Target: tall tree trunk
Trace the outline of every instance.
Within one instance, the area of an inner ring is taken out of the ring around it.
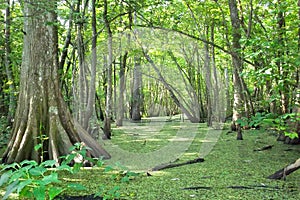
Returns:
[[[196,77],[197,85],[197,93],[199,105],[199,115],[200,119],[199,120],[200,122],[204,122],[205,114],[202,95],[202,85],[203,81],[202,81],[201,64],[201,60],[199,52],[199,51],[198,47],[196,52],[197,60],[197,79]]]
[[[108,5],[107,0],[103,0],[104,4],[103,19],[105,24],[108,40],[107,38],[108,56],[107,66],[106,73],[107,82],[106,97],[106,106],[105,110],[104,129],[103,127],[104,135],[104,139],[110,139],[111,137],[111,129],[112,109],[112,100],[113,102],[112,95],[112,63],[113,59],[112,40],[112,32],[110,27],[110,23],[108,19],[108,13],[107,15]]]
[[[11,62],[11,46],[10,42],[11,38],[10,39],[11,25],[11,13],[10,9],[11,5],[10,0],[7,0],[7,4],[5,14],[5,59],[4,57],[5,62],[5,66],[7,78],[7,81],[10,82],[9,85],[9,91],[10,89],[9,96],[9,102],[8,113],[7,117],[8,123],[11,123],[13,116],[15,108],[15,102],[14,93],[15,89],[13,81],[13,77],[11,69],[12,69]]]
[[[133,121],[137,121],[141,120],[141,110],[142,100],[141,96],[142,84],[141,63],[141,59],[140,55],[136,54],[134,57],[134,61],[133,78],[132,93],[131,112],[131,118]],[[134,14],[134,24],[138,23],[137,22],[137,17],[135,12]],[[139,34],[138,30],[133,30],[135,36],[139,36]]]
[[[224,73],[225,89],[225,97],[227,102],[226,103],[226,118],[230,113],[231,115],[231,111],[228,111],[227,108],[231,108],[232,105],[231,104],[230,88],[230,80],[228,72],[228,69],[226,68],[224,69]]]
[[[137,121],[141,120],[141,106],[142,102],[141,93],[142,84],[141,63],[141,59],[139,56],[135,56],[134,60],[133,79],[132,101],[131,104],[131,118],[133,121]]]
[[[129,51],[126,49],[123,56],[121,54],[120,56],[120,60],[119,83],[119,96],[117,113],[116,120],[116,124],[117,126],[121,126],[123,125],[124,111],[125,113],[124,104],[124,95],[126,87],[126,74],[125,76],[127,61]],[[132,22],[132,13],[130,7],[128,11],[129,26],[129,30],[131,30]],[[128,32],[127,37],[127,45],[130,46],[130,35]],[[122,39],[120,39],[120,50],[122,53]]]
[[[282,81],[283,85],[282,84],[280,92],[281,112],[283,114],[285,114],[289,112],[289,87],[287,77],[288,73],[288,69],[286,69],[285,64],[286,64],[285,57],[286,51],[284,38],[285,32],[285,22],[284,11],[282,7],[282,3],[281,0],[277,0],[278,11],[277,19],[278,33],[278,42],[279,47],[277,51],[277,57],[278,55],[277,64],[276,62],[279,72],[280,76],[280,80],[278,81]]]
[[[82,126],[84,123],[84,112],[87,100],[86,101],[87,94],[86,96],[87,91],[86,89],[87,85],[85,73],[86,73],[85,56],[85,51],[84,47],[85,47],[83,40],[83,33],[82,35],[83,27],[82,20],[84,16],[84,8],[82,12],[81,10],[82,4],[81,6],[82,1],[81,0],[77,0],[77,4],[76,15],[77,13],[79,19],[77,19],[77,49],[79,68],[79,75],[77,83],[79,85],[77,93],[77,98],[75,98],[75,103],[74,107],[76,107],[76,113],[77,119]],[[81,19],[79,18],[81,15]]]
[[[78,113],[77,113],[77,118],[80,123],[85,130],[92,130],[93,128],[90,123],[90,121],[95,110],[95,90],[96,74],[97,54],[96,43],[97,39],[96,22],[96,18],[95,3],[96,2],[92,1],[92,19],[91,23],[92,31],[93,36],[92,37],[91,63],[90,68],[86,61],[85,48],[83,33],[83,23],[86,11],[88,7],[88,0],[84,1],[84,5],[81,5],[81,0],[78,0],[77,5],[77,13],[80,13],[81,18],[77,21],[77,47],[79,63],[79,79],[78,81],[79,87],[77,102],[75,102],[77,109]]]
[[[226,108],[226,106],[230,106],[225,104],[228,102],[223,102],[224,101],[223,99],[221,100],[220,97],[220,93],[221,93],[219,85],[219,75],[216,64],[215,53],[215,47],[213,46],[211,46],[211,64],[213,71],[213,106],[212,104],[213,110],[213,120],[215,120],[217,122],[224,122],[225,118],[225,114],[224,112]],[[211,42],[215,43],[215,24],[214,19],[211,26]],[[225,105],[225,107],[222,107],[221,105]],[[220,100],[221,102],[222,100],[222,104],[221,104]],[[223,88],[221,89],[226,89],[224,88]]]
[[[121,126],[123,125],[124,111],[125,111],[124,106],[124,94],[126,86],[125,70],[126,68],[127,61],[128,51],[126,51],[123,56],[120,56],[120,64],[119,79],[120,77],[119,84],[119,93],[118,108],[117,113],[116,124],[117,126]]]
[[[70,153],[69,148],[77,142],[84,142],[87,146],[91,148],[91,156],[98,157],[110,158],[110,155],[77,123],[73,119],[64,101],[60,88],[58,69],[58,41],[57,28],[54,24],[58,21],[55,13],[57,0],[29,0],[24,3],[24,15],[29,17],[24,18],[24,30],[26,34],[24,38],[23,56],[20,79],[20,93],[13,126],[11,139],[5,152],[1,160],[5,163],[20,162],[24,160],[35,160],[39,162],[48,159],[55,159],[59,164],[59,158],[63,155]],[[33,147],[40,143],[44,146],[39,151],[35,151]],[[49,26],[47,22],[54,22]]]
[[[238,14],[237,4],[236,0],[229,0],[230,16],[232,27],[232,51],[233,75],[234,99],[233,106],[233,111],[232,128],[233,130],[237,130],[237,137],[238,141],[243,139],[240,125],[236,121],[241,118],[242,114],[243,106],[242,95],[242,84],[240,80],[240,74],[242,66],[242,62],[241,57],[239,52],[241,49],[240,41],[241,37],[240,22]]]
[[[96,84],[96,77],[97,57],[97,38],[96,17],[96,0],[92,0],[92,23],[91,21],[92,27],[92,35],[93,33],[92,42],[92,50],[91,48],[92,56],[91,60],[90,77],[88,92],[87,103],[84,115],[83,128],[84,128],[90,132],[95,129],[94,125],[90,124],[90,120],[95,112],[95,104]],[[93,137],[97,137],[97,135],[93,135]]]
[[[209,52],[209,48],[207,43],[204,43],[204,55],[205,53],[204,60],[205,75],[206,85],[206,94],[207,112],[207,124],[210,128],[212,125],[212,92],[211,67]],[[205,31],[208,38],[209,31],[209,29],[207,26]]]

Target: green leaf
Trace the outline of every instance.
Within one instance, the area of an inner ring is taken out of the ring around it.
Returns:
[[[0,180],[0,188],[3,184],[7,183],[12,173],[11,169],[10,171],[7,172],[1,175]]]
[[[44,185],[40,185],[40,186],[34,188],[33,191],[34,196],[36,200],[45,200],[45,192],[46,194],[45,190],[45,186]]]
[[[73,167],[73,172],[75,173],[79,172],[81,168],[83,165],[82,163],[75,163]]]
[[[32,188],[28,187],[26,187],[22,189],[19,194],[21,196],[19,197],[24,197],[28,199],[33,199],[33,197]]]
[[[38,166],[40,167],[36,167],[29,170],[29,173],[34,176],[40,176],[44,174],[47,170],[46,168],[42,167]]]
[[[97,167],[102,167],[104,165],[104,161],[102,159],[98,159],[97,161],[97,165],[96,163]]]
[[[55,160],[48,160],[43,162],[39,165],[41,166],[46,167],[51,167],[55,166],[56,162]]]
[[[104,172],[109,172],[113,170],[113,167],[111,166],[107,166],[106,168],[105,166]]]
[[[25,187],[31,184],[32,183],[32,179],[28,179],[19,183],[17,189],[17,193],[19,194],[24,188]]]
[[[48,192],[49,196],[49,199],[51,200],[55,198],[57,196],[65,190],[59,187],[51,187]]]
[[[70,151],[79,150],[81,146],[81,143],[76,143],[71,147],[70,147],[69,151],[70,149]]]
[[[62,181],[58,180],[58,174],[56,173],[52,173],[49,175],[44,177],[42,180],[44,182],[44,186],[45,185],[52,183],[58,183]]]
[[[73,173],[73,172],[72,168],[68,165],[64,164],[65,165],[62,165],[58,167],[57,166],[57,170],[65,170],[70,172]]]
[[[67,156],[62,159],[64,159],[62,163],[62,165],[66,165],[69,164],[73,159],[74,161],[74,159],[76,156],[76,154],[71,154],[67,155]]]
[[[3,200],[7,199],[11,193],[12,193],[16,190],[17,190],[18,185],[19,181],[17,180],[15,181],[9,185],[8,186],[6,189],[6,192],[4,196],[3,195]]]
[[[21,162],[20,165],[23,166],[25,165],[30,166],[37,166],[38,164],[36,161],[32,160],[28,161],[30,160],[25,160]]]
[[[299,138],[298,133],[294,132],[289,132],[285,131],[284,133],[286,137],[287,136],[292,139],[298,138],[298,136]]]
[[[37,151],[42,147],[42,144],[38,144],[34,146],[34,150]]]
[[[25,174],[23,170],[19,170],[14,172],[13,172],[10,178],[10,182],[14,182],[12,181],[20,180],[18,179],[22,177],[25,176]]]
[[[240,119],[236,120],[236,121],[240,126],[244,126],[248,125],[248,122],[246,118],[244,118]]]
[[[13,164],[5,165],[5,167],[0,171],[5,171],[5,170],[13,168],[16,169],[20,167],[18,163],[11,163]]]

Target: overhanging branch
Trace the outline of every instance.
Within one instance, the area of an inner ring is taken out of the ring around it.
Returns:
[[[213,46],[218,49],[219,49],[225,53],[226,53],[234,57],[236,57],[235,53],[220,46],[212,42],[208,41],[207,40],[188,33],[184,32],[180,30],[175,29],[171,29],[163,27],[156,26],[138,25],[135,26],[146,28],[151,28],[161,30],[168,31],[172,31],[183,35],[188,37],[205,43],[209,45]],[[250,65],[255,66],[255,64],[246,59],[242,58],[241,59],[242,61]]]

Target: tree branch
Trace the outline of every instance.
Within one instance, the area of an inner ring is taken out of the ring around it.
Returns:
[[[231,51],[227,50],[224,48],[212,42],[208,41],[207,40],[188,33],[184,32],[180,30],[174,29],[164,28],[166,27],[152,26],[143,25],[139,24],[141,25],[137,25],[135,26],[146,28],[151,28],[161,30],[168,31],[172,31],[183,35],[188,37],[205,43],[209,45],[213,46],[218,49],[219,49],[225,53],[226,53],[232,56],[236,57],[235,53]],[[250,61],[243,58],[240,58],[242,61],[250,65],[255,66],[256,66],[255,64]]]

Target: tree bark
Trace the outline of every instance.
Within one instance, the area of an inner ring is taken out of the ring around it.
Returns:
[[[289,84],[287,79],[288,77],[288,69],[285,68],[286,61],[285,57],[287,53],[286,51],[284,38],[285,32],[285,18],[284,9],[282,8],[282,4],[281,0],[277,0],[278,12],[277,17],[278,37],[278,42],[279,48],[277,48],[277,56],[278,58],[276,62],[278,69],[280,77],[278,81],[278,85],[281,80],[283,85],[279,88],[283,88],[278,92],[280,93],[281,113],[281,114],[285,114],[289,112]]]
[[[63,99],[60,87],[58,71],[58,41],[57,28],[55,24],[57,21],[57,17],[55,13],[57,0],[29,0],[24,3],[24,14],[29,17],[24,18],[24,30],[26,34],[24,38],[23,56],[20,79],[20,91],[16,113],[12,131],[12,136],[7,148],[3,155],[2,160],[5,163],[20,162],[23,160],[35,160],[39,162],[49,159],[56,160],[58,165],[60,156],[70,153],[69,148],[77,142],[84,142],[91,150],[91,157],[99,157],[110,158],[110,155],[94,140],[89,135],[72,117]],[[39,143],[44,147],[35,152],[34,147]],[[47,11],[43,8],[47,7]]]
[[[207,123],[208,127],[212,127],[212,92],[211,67],[210,57],[209,52],[209,48],[207,44],[205,42],[204,44],[204,55],[205,53],[204,60],[205,75],[206,87],[206,91],[207,115]],[[206,27],[206,35],[208,36],[209,29],[210,28]]]
[[[284,168],[279,170],[273,174],[267,177],[270,179],[283,179],[281,178],[285,179],[287,175],[288,175],[300,168],[300,159],[297,160],[293,163],[289,165]]]
[[[97,39],[96,20],[95,2],[92,0],[92,19],[91,21],[92,35],[91,63],[90,68],[86,61],[85,50],[86,46],[84,42],[83,29],[84,28],[83,24],[85,16],[86,11],[88,7],[88,0],[84,1],[84,5],[81,5],[81,0],[78,0],[77,5],[77,12],[81,17],[77,21],[77,47],[79,63],[79,72],[78,83],[79,85],[77,94],[79,98],[74,98],[78,101],[75,101],[75,107],[77,108],[76,113],[77,118],[79,122],[85,130],[91,130],[95,127],[91,127],[90,121],[95,110],[95,90],[96,74],[97,54],[96,43]]]
[[[242,96],[242,84],[240,80],[240,75],[242,64],[241,56],[240,55],[239,51],[241,50],[240,39],[241,39],[240,22],[238,15],[237,3],[236,0],[229,0],[230,15],[232,27],[232,51],[233,75],[234,99],[233,106],[233,111],[232,128],[233,130],[237,130],[237,137],[238,141],[243,139],[241,130],[240,126],[236,121],[241,118],[242,114],[243,107]]]
[[[103,0],[104,5],[103,18],[105,24],[108,40],[107,38],[108,56],[108,62],[106,68],[107,87],[106,88],[106,106],[105,111],[104,128],[103,127],[104,134],[104,139],[110,139],[111,137],[111,129],[112,109],[112,100],[113,102],[112,95],[112,63],[113,59],[112,38],[112,32],[110,27],[110,23],[108,19],[107,11],[108,9],[108,5],[107,0]]]
[[[11,69],[12,69],[11,62],[11,48],[10,39],[11,33],[10,35],[11,29],[11,11],[10,5],[11,7],[10,0],[7,0],[7,4],[5,14],[5,59],[4,57],[5,62],[5,66],[7,78],[7,81],[10,82],[9,85],[10,94],[9,95],[9,103],[7,119],[8,123],[10,124],[13,118],[14,113],[15,109],[15,99],[14,95],[15,87],[13,81],[13,77]]]
[[[142,83],[141,64],[141,58],[136,55],[134,59],[133,79],[132,101],[131,104],[131,119],[134,121],[140,121],[141,119],[141,106],[142,102],[141,93]]]
[[[226,106],[230,106],[225,104],[224,99],[221,100],[220,97],[221,92],[220,89],[224,90],[226,88],[221,88],[219,85],[219,75],[216,64],[215,51],[215,47],[213,46],[211,46],[211,64],[213,71],[213,88],[212,86],[213,92],[213,98],[212,102],[213,114],[212,119],[218,122],[224,122],[226,114],[224,112],[226,108]],[[211,27],[211,42],[215,43],[215,21],[213,20]],[[221,106],[221,105],[225,105],[225,107]],[[220,101],[222,101],[222,104],[221,103]]]
[[[92,27],[92,31],[93,35],[92,40],[92,50],[91,48],[92,56],[91,60],[90,77],[88,92],[87,103],[85,111],[83,127],[87,130],[92,130],[96,127],[91,127],[90,120],[95,112],[95,104],[96,84],[96,77],[97,57],[97,36],[96,17],[96,1],[92,0],[92,23],[91,21]],[[98,137],[95,134],[94,137]]]

